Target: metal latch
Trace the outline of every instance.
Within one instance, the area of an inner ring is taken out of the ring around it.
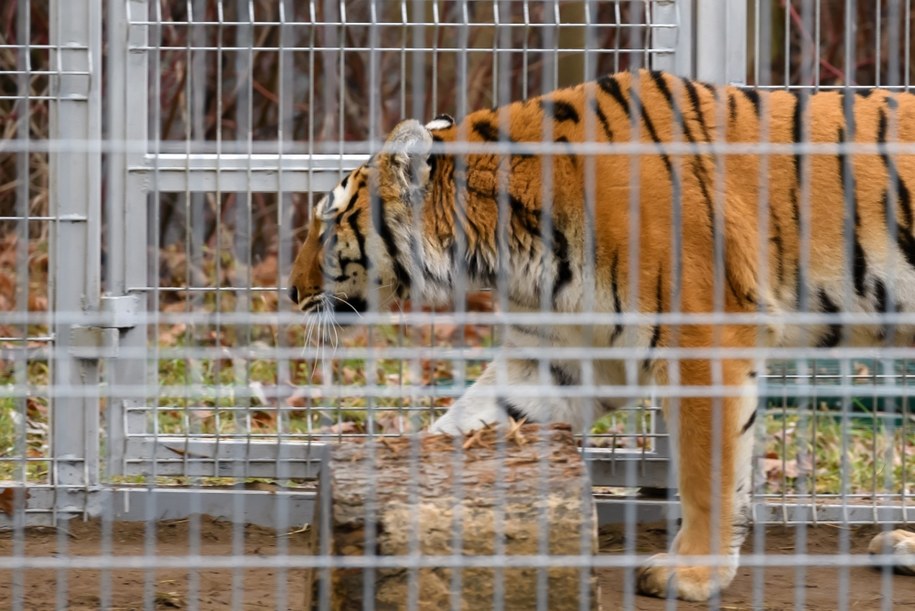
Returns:
[[[73,325],[70,329],[70,343],[69,350],[72,355],[77,358],[92,360],[117,357],[119,350],[119,330],[115,328],[105,328],[94,326]]]

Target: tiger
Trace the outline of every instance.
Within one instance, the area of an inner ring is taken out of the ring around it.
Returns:
[[[915,311],[915,222],[910,184],[915,188],[915,156],[894,146],[915,141],[915,96],[884,89],[812,91],[713,85],[659,71],[631,70],[468,115],[459,121],[442,114],[425,124],[411,119],[397,124],[378,151],[315,204],[288,279],[288,295],[301,312],[334,315],[370,311],[408,298],[439,306],[469,290],[494,290],[511,313],[605,314],[593,323],[511,324],[501,344],[525,355],[536,349],[546,358],[496,357],[429,430],[454,436],[515,420],[536,423],[566,422],[583,431],[598,417],[638,399],[639,389],[677,387],[661,405],[675,444],[681,523],[668,553],[655,554],[635,573],[640,593],[705,602],[732,582],[751,519],[751,473],[760,353],[772,347],[910,346],[915,326],[880,315]],[[905,554],[915,549],[911,534],[900,530],[879,534],[870,551]],[[508,393],[537,386],[565,390],[576,387],[634,388],[632,396],[583,396],[579,393]],[[562,358],[543,349],[584,347],[621,349],[605,359]]]

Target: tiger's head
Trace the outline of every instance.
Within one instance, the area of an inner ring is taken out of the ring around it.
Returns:
[[[405,121],[396,126],[379,152],[344,178],[337,186],[318,201],[309,218],[306,237],[293,263],[288,284],[289,298],[305,313],[361,313],[369,309],[384,308],[395,298],[406,298],[422,281],[421,269],[424,246],[416,221],[429,195],[433,138],[431,130],[445,129],[454,124],[450,117],[440,117],[425,126],[414,120]]]

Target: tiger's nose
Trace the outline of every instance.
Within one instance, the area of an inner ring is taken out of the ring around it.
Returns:
[[[294,304],[298,305],[299,301],[299,296],[297,288],[294,286],[290,286],[288,293],[289,297]]]

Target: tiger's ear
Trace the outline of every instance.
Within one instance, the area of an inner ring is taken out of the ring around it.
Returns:
[[[387,178],[393,180],[402,188],[410,188],[423,187],[428,180],[429,170],[429,158],[432,147],[433,140],[429,130],[416,120],[406,120],[397,125],[389,135],[379,155],[379,164],[383,169]]]

